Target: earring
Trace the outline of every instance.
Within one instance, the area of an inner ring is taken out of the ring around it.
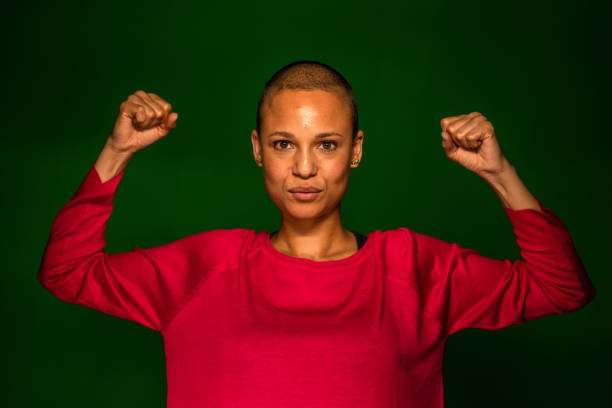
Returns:
[[[262,158],[261,160],[261,156],[258,156],[255,160],[257,164],[261,164]]]
[[[359,160],[354,160],[354,158],[351,162],[351,165],[357,165],[359,162]]]

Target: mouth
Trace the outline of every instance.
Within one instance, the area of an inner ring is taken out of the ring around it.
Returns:
[[[291,193],[297,200],[302,201],[311,201],[315,199],[322,192],[320,191],[290,191]]]

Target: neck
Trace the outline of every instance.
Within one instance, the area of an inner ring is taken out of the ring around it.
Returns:
[[[339,217],[331,217],[319,223],[307,222],[282,222],[278,231],[271,236],[270,240],[272,245],[279,251],[288,255],[318,261],[341,259],[350,256],[358,250],[355,235],[349,230],[345,229],[342,225]]]

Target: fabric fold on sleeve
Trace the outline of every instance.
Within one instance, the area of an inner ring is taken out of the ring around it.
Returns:
[[[477,250],[463,247],[456,243],[450,243],[433,239],[431,249],[434,253],[434,269],[431,275],[435,282],[431,285],[441,322],[449,334],[468,328],[500,329],[511,324],[520,324],[539,317],[554,314],[566,314],[581,308],[590,302],[595,296],[595,289],[577,252],[569,232],[561,220],[538,200],[541,210],[529,209],[513,210],[504,206],[512,226],[521,255],[521,259],[495,259],[482,256]]]
[[[197,234],[160,246],[146,249],[138,248],[126,252],[111,254],[105,252],[105,232],[108,219],[113,209],[113,201],[117,187],[126,169],[103,184],[93,164],[73,197],[59,211],[53,223],[38,272],[38,279],[42,286],[62,300],[87,307],[104,313],[136,322],[152,329],[161,331],[183,302],[197,285],[203,275],[198,267],[195,252]],[[195,264],[189,263],[190,258]]]

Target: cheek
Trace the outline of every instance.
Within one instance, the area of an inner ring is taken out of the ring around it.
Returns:
[[[340,184],[346,181],[348,177],[350,169],[349,168],[344,160],[338,160],[330,163],[326,170],[328,180],[333,183]]]
[[[264,164],[264,178],[271,188],[276,189],[283,189],[284,177],[286,170],[285,165],[279,161],[270,160]]]

